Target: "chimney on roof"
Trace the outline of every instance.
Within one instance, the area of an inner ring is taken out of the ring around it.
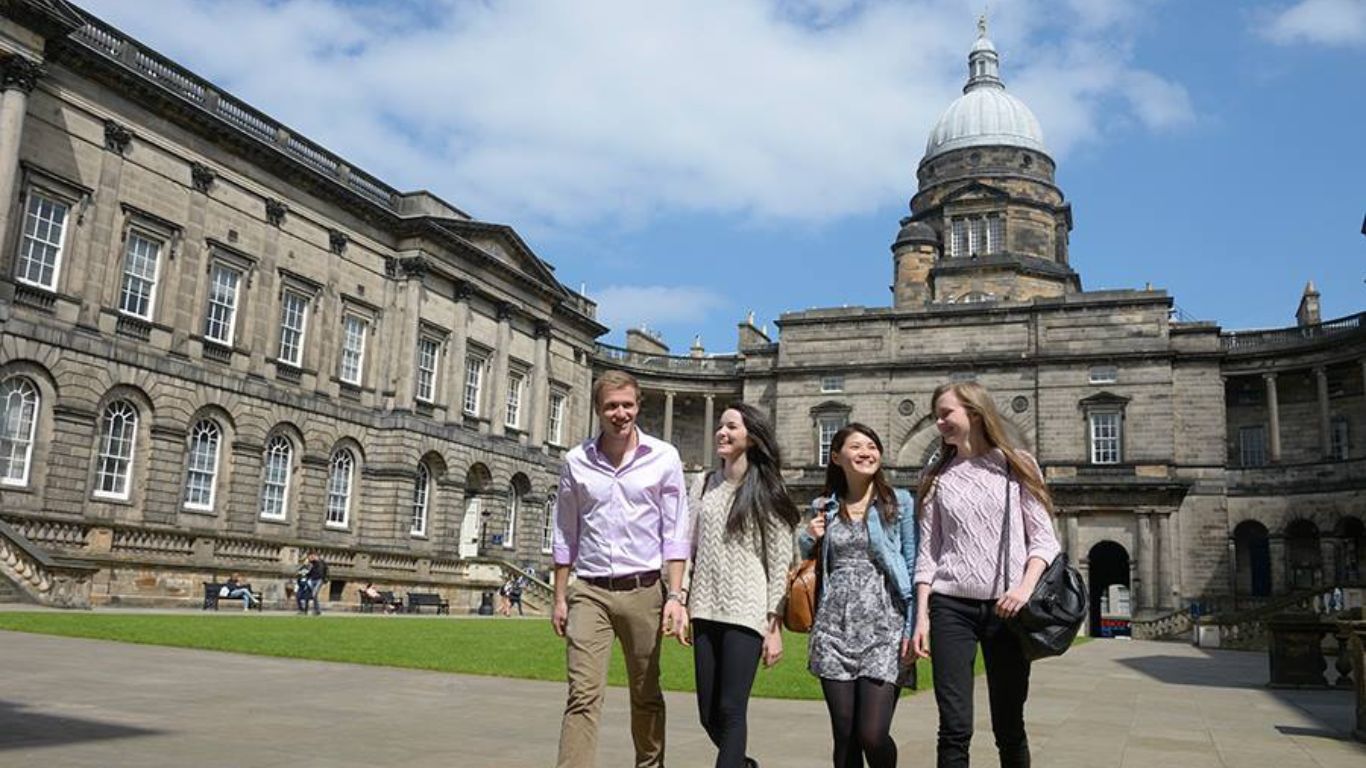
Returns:
[[[1306,286],[1296,313],[1297,324],[1301,327],[1321,324],[1320,295],[1311,280]]]

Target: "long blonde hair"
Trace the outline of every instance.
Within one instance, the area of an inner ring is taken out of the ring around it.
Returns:
[[[1038,500],[1051,515],[1054,509],[1052,499],[1037,464],[1027,458],[1021,447],[1014,445],[1003,419],[985,387],[974,381],[944,383],[935,389],[931,401],[931,413],[936,410],[938,401],[945,393],[952,392],[960,401],[970,416],[980,420],[987,444],[992,448],[1001,450],[1011,471],[1025,489]],[[935,488],[937,477],[956,455],[958,449],[944,442],[936,461],[922,475],[917,494],[919,502],[922,506],[931,496]]]

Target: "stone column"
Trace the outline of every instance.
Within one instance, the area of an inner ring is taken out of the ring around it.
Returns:
[[[1263,375],[1265,383],[1269,424],[1268,431],[1268,458],[1271,463],[1276,463],[1280,461],[1280,435],[1279,412],[1276,381],[1276,373],[1267,373]]]
[[[663,440],[667,442],[672,442],[673,423],[674,415],[674,403],[675,393],[672,391],[665,391],[665,398],[663,432]]]
[[[490,432],[494,435],[503,435],[506,431],[507,398],[509,371],[509,349],[511,345],[511,319],[514,309],[510,302],[500,302],[497,306],[497,347],[494,352],[494,357],[490,380],[485,388],[488,396],[493,398],[492,406],[488,411],[491,419]]]
[[[524,406],[530,420],[530,447],[538,448],[544,444],[548,417],[549,399],[549,355],[548,351],[550,328],[549,323],[544,320],[537,320],[534,325],[535,347],[531,380],[530,402]]]
[[[1327,372],[1323,366],[1313,368],[1316,380],[1319,411],[1319,426],[1322,455],[1328,458],[1332,453],[1332,442],[1330,422],[1329,397]]]
[[[417,345],[420,334],[420,311],[423,289],[422,276],[425,272],[417,260],[399,264],[393,309],[398,310],[393,316],[388,329],[388,343],[394,346],[379,358],[387,363],[390,368],[377,387],[381,401],[385,400],[384,389],[393,390],[392,407],[398,410],[412,411],[416,405]],[[381,347],[387,344],[377,336],[371,340],[374,347]],[[373,349],[377,355],[383,350]]]
[[[1178,564],[1173,549],[1174,542],[1171,532],[1171,512],[1163,512],[1156,515],[1157,528],[1156,532],[1157,562],[1157,577],[1155,583],[1155,603],[1157,608],[1178,608],[1172,596],[1175,588]]]
[[[704,396],[704,427],[702,431],[702,442],[701,465],[707,466],[711,464],[713,434],[716,428],[715,421],[716,417],[715,412],[714,395],[709,394]]]
[[[1155,551],[1151,511],[1143,510],[1137,513],[1137,539],[1138,577],[1139,581],[1138,588],[1131,593],[1131,603],[1136,599],[1138,608],[1145,611],[1151,611],[1155,606],[1156,581],[1155,576]]]
[[[1235,538],[1229,534],[1227,541],[1227,558],[1229,573],[1229,577],[1230,595],[1232,599],[1234,609],[1237,610],[1237,600],[1239,596],[1238,581],[1237,549]]]
[[[1069,560],[1074,566],[1082,562],[1082,553],[1080,548],[1079,525],[1079,519],[1077,513],[1073,512],[1065,515],[1065,545]]]
[[[0,242],[7,245],[1,250],[9,255],[11,241],[9,219],[18,179],[19,152],[28,96],[35,86],[38,78],[43,73],[40,66],[19,55],[12,55],[0,64],[0,87],[3,91],[0,95]],[[9,256],[0,260],[4,268],[3,275],[13,274]],[[22,207],[19,215],[22,222]]]
[[[454,318],[448,343],[446,367],[445,398],[448,408],[448,420],[458,422],[462,421],[465,378],[465,366],[467,351],[467,338],[470,313],[469,301],[471,293],[470,284],[463,282],[457,282],[453,297],[455,301]]]

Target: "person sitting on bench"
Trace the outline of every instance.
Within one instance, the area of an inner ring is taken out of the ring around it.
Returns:
[[[392,613],[397,609],[391,600],[385,598],[383,594],[375,588],[372,582],[367,582],[361,591],[365,597],[372,605],[378,603],[383,604],[385,614]]]
[[[250,587],[242,581],[241,573],[234,572],[228,581],[223,584],[219,597],[231,599],[239,598],[243,600],[243,610],[247,611],[252,607],[254,600]]]

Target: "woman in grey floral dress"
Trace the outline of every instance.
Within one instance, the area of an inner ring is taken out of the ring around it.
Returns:
[[[917,542],[913,497],[905,490],[892,490],[881,469],[882,444],[874,430],[855,422],[839,430],[832,439],[824,492],[813,504],[815,514],[798,540],[804,558],[821,546],[821,593],[809,643],[809,670],[819,677],[831,719],[834,768],[861,768],[866,757],[869,768],[890,768],[897,763],[897,746],[889,734],[903,668],[910,663],[909,642],[916,614],[911,575],[914,571]]]

